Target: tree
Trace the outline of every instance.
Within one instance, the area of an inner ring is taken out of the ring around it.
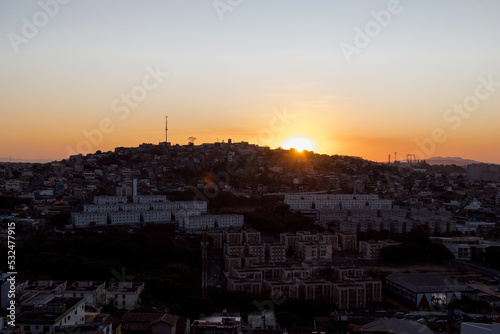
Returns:
[[[424,247],[428,246],[430,244],[429,235],[424,226],[420,227],[413,228],[408,234],[408,237],[409,241]]]
[[[484,256],[485,262],[493,268],[498,270],[499,268],[500,270],[500,264],[498,260],[500,257],[500,247],[494,246],[493,247],[489,247],[485,249],[485,253]]]
[[[62,213],[58,213],[51,217],[51,222],[53,227],[60,228],[58,229],[64,228],[65,225],[69,223],[70,219],[70,214],[65,212],[60,212]]]
[[[428,252],[429,260],[430,260],[437,263],[444,262],[454,259],[454,255],[453,254],[447,247],[442,244],[435,243],[431,243],[428,248]]]

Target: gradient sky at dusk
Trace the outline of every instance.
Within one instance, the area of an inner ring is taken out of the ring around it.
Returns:
[[[292,137],[304,137],[314,142],[316,153],[352,155],[383,162],[397,150],[399,159],[415,151],[422,158],[433,156],[456,156],[500,164],[499,138],[500,107],[500,2],[496,0],[402,0],[385,28],[376,22],[373,13],[385,13],[394,1],[276,0],[217,0],[233,8],[221,14],[214,6],[214,1],[132,0],[66,0],[61,4],[55,0],[5,1],[0,6],[1,55],[0,104],[0,160],[65,159],[70,153],[113,150],[116,146],[136,146],[144,142],[157,143],[164,140],[165,115],[169,115],[169,142],[186,144],[190,136],[197,137],[195,144],[225,140],[246,141],[276,148]],[[126,113],[121,98],[135,89],[138,93],[148,72],[157,68],[170,74]],[[349,62],[342,51],[342,42],[354,46],[358,28],[375,27],[368,45],[359,48]],[[43,19],[37,32],[27,36],[26,22]],[[43,3],[59,3],[51,18],[43,12]],[[100,136],[96,134],[102,121],[110,130]],[[470,111],[449,110],[468,102]],[[94,133],[93,143],[83,134]]]

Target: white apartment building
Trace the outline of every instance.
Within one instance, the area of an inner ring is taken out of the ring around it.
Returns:
[[[180,206],[179,202],[173,202],[167,201],[165,202],[157,202],[151,203],[151,209],[154,210],[165,210],[172,211],[180,208]]]
[[[124,204],[120,204],[119,207],[121,211],[146,211],[150,210],[151,207],[150,204],[140,203],[126,203]]]
[[[149,210],[151,211],[147,211],[141,212],[142,221],[145,223],[154,222],[159,222],[157,223],[164,222],[171,222],[172,218],[171,212],[169,211],[157,210]]]
[[[115,212],[120,210],[120,206],[117,204],[84,204],[84,208],[83,212],[100,212],[104,213],[111,212]]]
[[[117,282],[110,286],[106,292],[106,301],[108,302],[113,301],[116,308],[123,310],[131,310],[138,307],[140,303],[140,295],[144,288],[144,282]]]
[[[379,231],[386,230],[394,233],[405,234],[411,231],[414,227],[421,226],[426,226],[431,234],[438,233],[443,233],[456,230],[456,224],[446,217],[439,217],[437,216],[433,218],[427,218],[421,217],[410,219],[389,219],[385,218],[363,219],[358,219],[354,218],[343,220],[339,223],[340,230],[352,233],[365,232],[369,230],[374,230]]]
[[[338,282],[339,283],[332,283],[333,287],[334,297],[334,303],[339,310],[354,309],[362,309],[366,307],[366,290],[364,286],[360,284],[354,284],[351,282],[342,283]]]
[[[312,279],[296,279],[296,284],[298,288],[298,298],[306,300],[312,300],[317,302],[321,302],[332,303],[334,299],[333,284],[332,282],[328,281]]]
[[[76,281],[63,292],[63,297],[77,297],[84,298],[85,302],[85,306],[91,306],[96,307],[105,304],[106,300],[105,291],[105,281]]]
[[[296,246],[296,255],[300,257],[302,261],[321,260],[325,260],[327,261],[332,259],[333,249],[332,244],[316,242],[299,241]]]
[[[277,243],[265,243],[266,247],[266,258],[269,262],[274,263],[282,263],[286,261],[286,250],[285,245]]]
[[[265,244],[253,244],[245,243],[244,247],[245,249],[245,253],[249,254],[249,255],[257,257],[259,263],[260,262],[264,262],[266,255],[266,249]]]
[[[290,250],[295,251],[296,247],[296,243],[300,240],[300,236],[299,236],[295,233],[289,232],[285,232],[287,233],[281,233],[280,236],[280,243],[284,245],[286,250]]]
[[[335,209],[354,209],[358,208],[383,209],[388,209],[392,207],[392,201],[390,200],[379,199],[379,195],[373,194],[348,195],[346,194],[317,194],[295,193],[293,194],[285,194],[284,202],[290,206],[293,211],[316,211],[324,208]]]
[[[183,228],[184,220],[185,217],[193,216],[197,216],[201,215],[201,211],[194,209],[177,209],[172,212],[173,216],[172,219],[178,222],[179,226],[179,227]]]
[[[318,233],[318,240],[323,243],[330,244],[332,245],[332,251],[336,251],[340,248],[339,247],[338,235],[327,232],[323,232],[325,233]]]
[[[233,214],[226,214],[222,215],[216,215],[215,218],[215,227],[222,228],[229,228],[231,227],[236,228],[240,228],[243,226],[244,222],[244,217],[243,215]]]
[[[177,221],[180,227],[185,227],[184,217],[199,216],[203,213],[207,212],[207,201],[182,201],[172,202],[167,200],[165,195],[134,195],[134,203],[128,203],[126,196],[94,196],[94,204],[85,204],[82,212],[72,213],[72,223],[75,228],[82,227],[111,225],[118,224],[131,224],[143,222],[147,223],[158,222],[169,222],[173,220]],[[215,217],[214,223],[205,224],[211,218],[203,218],[193,219],[187,229],[197,229],[196,225],[207,225],[207,227],[239,227],[243,226],[243,216],[235,215],[220,215]],[[136,190],[134,185],[134,194]]]
[[[189,216],[184,217],[183,221],[179,223],[179,227],[184,228],[191,231],[197,231],[201,232],[202,229],[223,228],[241,228],[244,223],[244,219],[243,215],[228,214],[226,215],[211,215]]]
[[[209,202],[203,201],[181,201],[175,203],[179,203],[179,208],[184,209],[194,209],[198,210],[202,213],[206,213],[207,211],[207,203]]]
[[[188,216],[184,217],[183,222],[179,222],[179,227],[188,230],[193,231],[195,230],[200,231],[203,229],[211,229],[215,227],[215,221],[216,219],[214,215],[207,215],[201,216]]]
[[[242,233],[243,238],[243,242],[251,244],[260,244],[261,242],[261,232],[254,230],[243,230]]]
[[[98,212],[77,212],[71,214],[72,221],[74,228],[86,227],[95,225],[96,226],[103,226],[107,224],[107,214]]]
[[[223,250],[225,255],[234,256],[240,256],[244,254],[245,250],[245,246],[243,245],[234,245],[224,244]]]
[[[114,204],[127,203],[127,197],[123,196],[95,196],[94,199],[94,204],[100,205],[103,204]]]
[[[148,204],[158,202],[166,202],[167,200],[166,196],[164,195],[138,195],[137,197],[136,195],[137,201],[137,203],[144,204]]]
[[[162,202],[152,202],[150,207],[154,210],[165,210],[188,209],[195,209],[203,213],[207,212],[207,201],[178,201],[174,202],[168,201],[164,201]]]
[[[129,224],[140,223],[141,213],[139,212],[134,212],[121,211],[117,212],[113,212],[109,213],[109,216],[111,224]]]
[[[339,247],[342,250],[356,250],[358,245],[357,244],[357,235],[356,233],[352,233],[346,232],[345,231],[339,234],[338,233]]]
[[[377,260],[381,259],[381,250],[384,246],[381,242],[373,241],[359,241],[359,252],[363,259],[368,260]]]

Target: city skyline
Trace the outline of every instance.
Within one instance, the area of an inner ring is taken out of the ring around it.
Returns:
[[[169,116],[168,139],[173,144],[187,145],[189,136],[196,137],[196,144],[226,140],[245,141],[273,148],[284,147],[294,138],[305,138],[316,153],[351,155],[384,162],[397,151],[399,160],[413,153],[422,159],[438,156],[458,156],[483,162],[500,163],[496,149],[497,127],[500,122],[500,46],[495,42],[500,34],[500,22],[496,19],[500,4],[492,0],[426,1],[362,1],[355,4],[339,1],[318,1],[312,4],[301,1],[274,1],[215,0],[201,3],[109,1],[105,3],[94,1],[41,0],[36,2],[17,2],[2,5],[0,29],[5,37],[0,43],[3,55],[1,88],[2,116],[0,158],[16,160],[61,160],[72,154],[112,150],[116,147],[162,142],[165,138],[165,116]]]

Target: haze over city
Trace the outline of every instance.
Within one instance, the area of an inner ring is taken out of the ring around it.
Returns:
[[[134,146],[165,141],[165,115],[169,117],[168,142],[185,145],[190,137],[196,137],[195,144],[226,140],[245,141],[274,148],[302,147],[319,153],[352,155],[375,161],[386,161],[395,151],[402,160],[412,152],[422,159],[434,156],[455,156],[487,162],[500,163],[497,147],[500,97],[500,22],[498,18],[500,3],[494,0],[414,1],[262,1],[95,1],[19,1],[4,3],[0,12],[1,50],[0,96],[2,103],[0,133],[0,160],[53,160],[67,158],[70,154],[112,150],[118,146]]]

